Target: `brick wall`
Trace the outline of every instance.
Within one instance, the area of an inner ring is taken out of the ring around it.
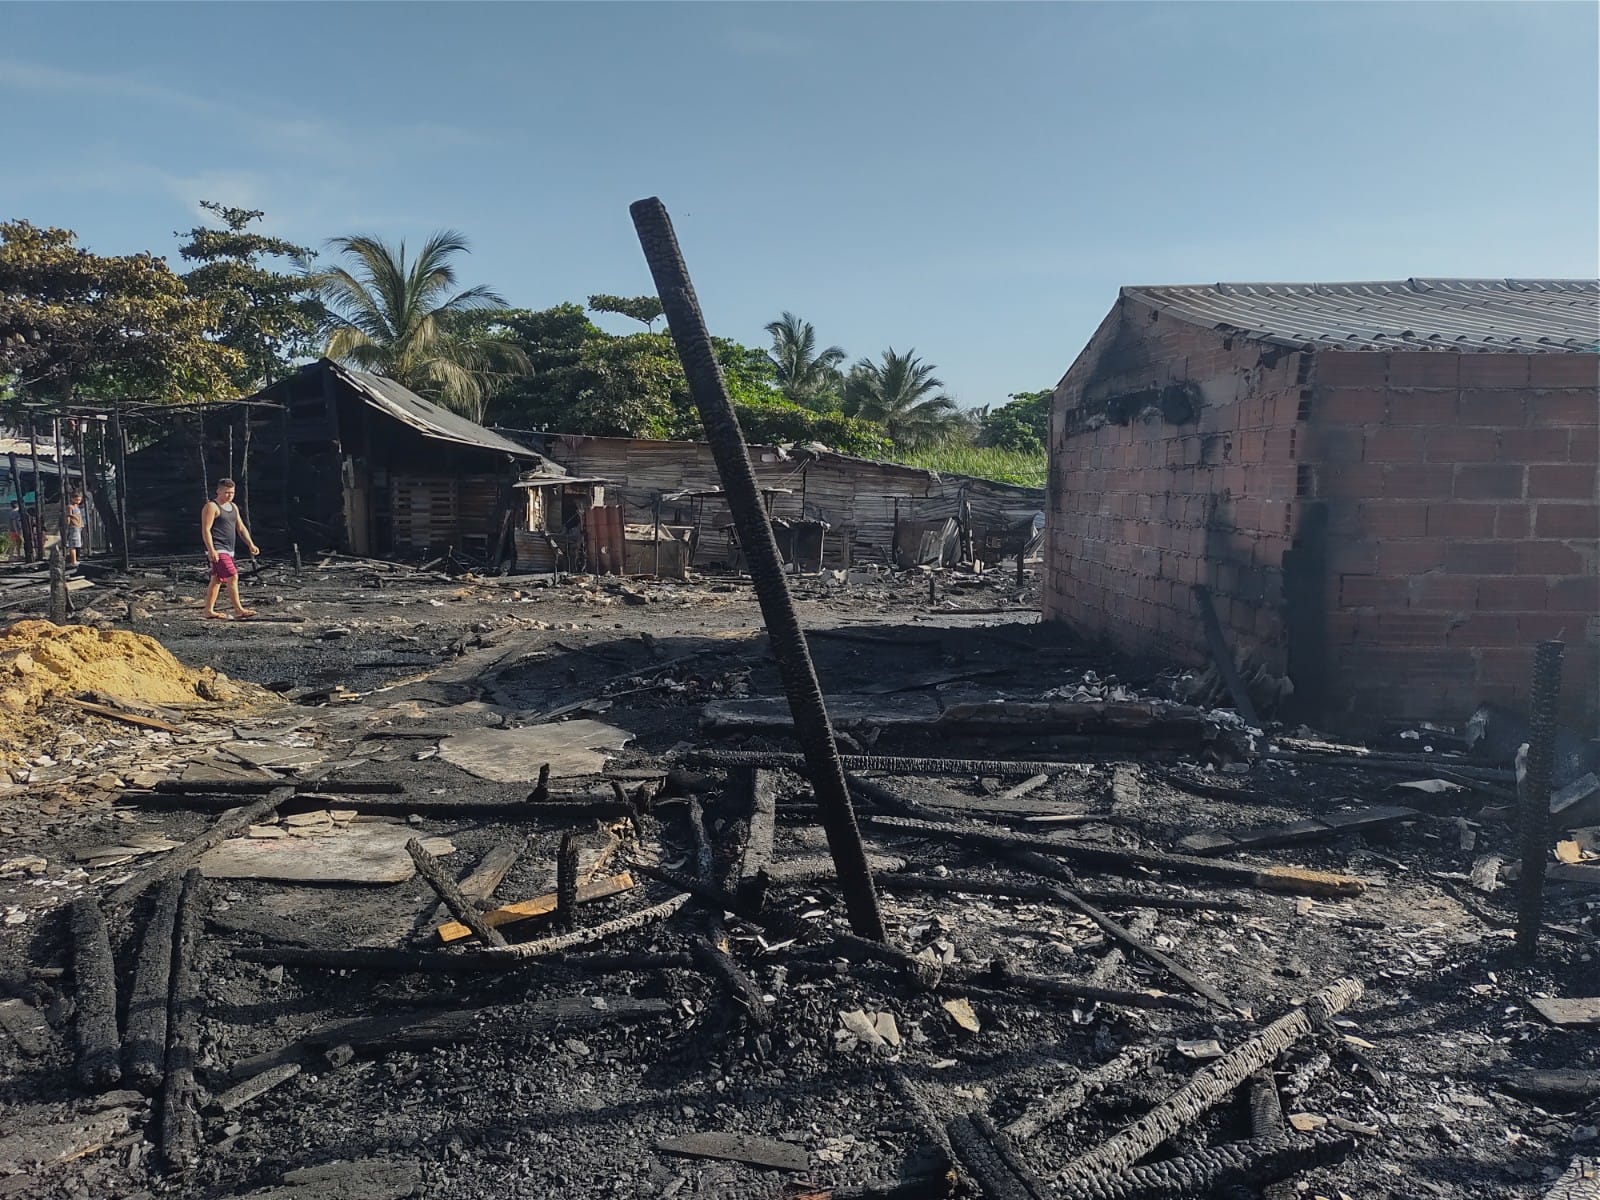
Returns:
[[[1064,620],[1129,652],[1155,654],[1195,665],[1206,661],[1205,641],[1191,585],[1209,586],[1224,630],[1243,658],[1281,674],[1286,668],[1282,565],[1294,526],[1299,357],[1164,316],[1138,300],[1122,299],[1057,389],[1050,431],[1051,461],[1045,618]]]
[[[1564,716],[1581,727],[1593,727],[1600,670],[1600,512],[1596,494],[1600,355],[1285,351],[1177,320],[1131,298],[1122,298],[1058,387],[1053,407],[1045,614],[1126,650],[1198,665],[1208,658],[1191,584],[1210,585],[1226,635],[1240,659],[1292,677],[1298,690],[1295,715],[1350,729],[1389,719],[1462,720],[1482,699],[1525,706],[1533,642],[1557,635],[1567,642]]]
[[[1315,356],[1304,440],[1303,501],[1319,500],[1327,511],[1328,686],[1332,717],[1353,721],[1364,713],[1459,719],[1483,699],[1525,708],[1534,643],[1547,637],[1566,641],[1564,709],[1569,722],[1594,728],[1600,637],[1600,512],[1596,494],[1600,433],[1600,356],[1579,354],[1321,353]]]

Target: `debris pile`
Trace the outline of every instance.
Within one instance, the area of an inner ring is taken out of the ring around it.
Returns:
[[[78,625],[58,626],[43,620],[22,620],[0,634],[0,707],[11,712],[28,711],[47,698],[95,692],[119,701],[143,704],[178,705],[238,699],[240,689],[224,676],[208,667],[194,669],[184,666],[160,643],[147,635],[121,630],[101,630]]]
[[[1593,775],[1556,775],[1542,956],[1531,968],[1515,955],[1516,780],[1506,761],[1464,752],[1380,753],[1244,725],[1230,714],[1156,700],[1160,678],[1033,623],[991,624],[929,605],[921,572],[816,588],[799,610],[835,727],[886,939],[854,932],[811,780],[749,603],[665,604],[595,605],[580,583],[535,588],[538,621],[494,581],[418,623],[437,580],[393,578],[375,596],[337,566],[274,582],[300,622],[223,625],[152,610],[165,643],[242,676],[292,685],[272,719],[188,713],[153,770],[37,832],[10,814],[18,858],[0,865],[0,948],[18,968],[0,974],[0,1039],[13,1111],[0,1119],[0,1195],[289,1196],[853,1197],[1062,1197],[1538,1195],[1593,1143],[1597,1110]]]

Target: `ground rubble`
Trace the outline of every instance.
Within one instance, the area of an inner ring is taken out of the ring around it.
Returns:
[[[25,745],[0,780],[0,1195],[29,1197],[798,1196],[1584,1196],[1598,1143],[1600,1054],[1596,988],[1596,799],[1573,772],[1548,870],[1540,956],[1531,967],[1516,955],[1516,791],[1508,760],[1460,754],[1449,730],[1405,730],[1390,745],[1357,748],[1303,729],[1255,731],[1213,707],[1215,680],[1175,680],[1036,623],[1037,576],[864,568],[794,578],[792,588],[837,725],[889,939],[887,948],[853,938],[747,582],[488,578],[333,557],[245,578],[256,622],[203,622],[191,566],[97,572],[72,598],[85,625],[138,633],[238,689],[228,699],[153,706],[107,693],[34,697]]]

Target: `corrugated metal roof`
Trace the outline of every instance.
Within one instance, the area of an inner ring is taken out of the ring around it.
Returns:
[[[1535,353],[1600,351],[1600,280],[1412,279],[1398,281],[1335,283],[1220,283],[1208,285],[1124,287],[1121,292],[1192,323],[1282,345],[1354,350],[1438,350]]]
[[[356,390],[382,411],[429,437],[504,453],[519,459],[537,459],[538,454],[455,413],[429,402],[390,379],[349,368],[327,359],[318,364],[331,370],[335,376]]]

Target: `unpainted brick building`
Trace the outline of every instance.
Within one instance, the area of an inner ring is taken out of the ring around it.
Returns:
[[[1566,642],[1562,715],[1581,728],[1595,728],[1600,670],[1600,506],[1596,506],[1600,438],[1600,282],[1410,280],[1390,283],[1127,288],[1057,387],[1052,405],[1044,615],[1131,652],[1199,665],[1208,659],[1195,584],[1209,589],[1227,639],[1249,672],[1289,677],[1295,688],[1286,715],[1353,731],[1394,720],[1462,720],[1482,701],[1526,706],[1534,644],[1549,637]]]

